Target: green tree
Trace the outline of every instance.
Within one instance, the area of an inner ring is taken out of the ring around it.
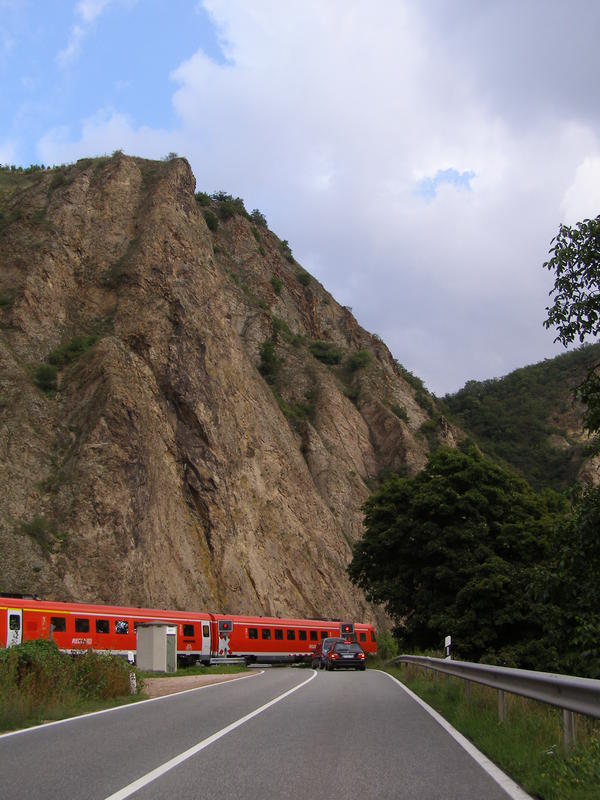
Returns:
[[[600,566],[600,489],[592,488],[582,493],[575,503],[574,513],[569,523],[565,525],[550,562],[545,569],[546,573],[538,583],[545,591],[544,599],[553,628],[548,632],[559,651],[561,671],[593,678],[600,678]]]
[[[573,227],[561,224],[558,232],[551,242],[551,257],[543,266],[555,274],[555,284],[550,293],[554,300],[553,305],[546,308],[548,315],[544,323],[545,328],[555,327],[558,333],[556,340],[566,346],[576,340],[583,342],[590,336],[597,337],[600,331],[600,215],[593,220],[587,219],[576,223]],[[600,380],[596,366],[590,369],[585,379],[576,392],[588,409],[585,419],[586,428],[592,432],[600,430]]]
[[[551,491],[537,496],[524,480],[487,459],[475,447],[465,453],[444,447],[431,456],[424,470],[413,478],[394,477],[365,503],[365,534],[355,545],[349,572],[352,581],[365,590],[368,600],[383,604],[397,623],[397,633],[403,648],[439,648],[446,634],[452,635],[461,657],[535,668],[555,668],[558,659],[555,649],[547,647],[544,609],[539,586],[543,576],[534,572],[552,553],[556,524],[568,511],[566,503]]]

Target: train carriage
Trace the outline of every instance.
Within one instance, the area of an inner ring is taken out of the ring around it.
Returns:
[[[302,661],[309,658],[318,641],[328,637],[343,635],[359,643],[366,653],[377,653],[375,631],[371,625],[360,623],[344,623],[334,620],[315,620],[217,614],[205,612],[189,612],[105,605],[54,602],[6,597],[0,597],[0,646],[9,646],[33,639],[53,639],[62,651],[74,654],[88,650],[107,651],[134,659],[137,645],[136,629],[139,623],[163,622],[177,628],[177,654],[179,663],[241,658],[249,662],[260,660],[273,663]]]

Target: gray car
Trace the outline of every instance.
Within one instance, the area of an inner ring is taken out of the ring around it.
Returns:
[[[321,669],[325,668],[327,663],[327,654],[336,643],[343,643],[347,641],[342,637],[329,637],[324,639],[316,645],[315,651],[312,653],[311,662],[311,667],[314,669],[318,668]]]

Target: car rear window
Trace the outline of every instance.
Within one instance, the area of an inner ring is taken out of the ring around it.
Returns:
[[[359,645],[355,643],[337,643],[334,648],[336,652],[355,652],[357,653],[362,651]]]

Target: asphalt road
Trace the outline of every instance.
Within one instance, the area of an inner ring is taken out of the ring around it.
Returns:
[[[429,714],[385,674],[376,671],[327,673],[288,668],[267,670],[261,674],[65,722],[0,737],[0,798],[8,800],[126,800],[160,800],[183,797],[191,799],[249,797],[271,798],[304,797],[332,798],[449,800],[505,800],[509,795]]]

